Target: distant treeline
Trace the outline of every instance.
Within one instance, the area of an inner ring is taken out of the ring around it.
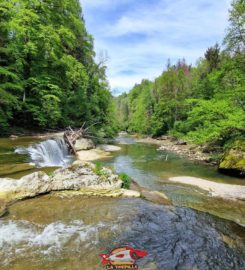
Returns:
[[[125,93],[114,99],[119,112],[121,128],[130,132],[135,132],[155,136],[159,136],[163,134],[169,134],[178,138],[183,138],[196,143],[217,143],[222,146],[228,145],[237,138],[244,139],[245,133],[245,16],[245,2],[242,0],[233,0],[229,19],[230,25],[227,30],[227,34],[224,40],[224,50],[217,44],[207,49],[204,57],[200,59],[195,67],[187,65],[184,59],[175,64],[168,62],[166,70],[157,78],[153,81],[145,80],[138,84],[127,94]]]
[[[10,126],[17,126],[29,128],[51,128],[64,127],[69,125],[79,126],[84,122],[89,123],[98,123],[101,133],[112,135],[115,131],[115,124],[111,96],[105,74],[105,64],[102,58],[99,64],[94,61],[95,53],[93,47],[93,37],[87,33],[79,0],[0,0],[0,134],[7,133]]]

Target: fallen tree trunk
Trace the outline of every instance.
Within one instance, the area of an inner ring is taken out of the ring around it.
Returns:
[[[64,133],[64,138],[66,145],[67,143],[68,148],[71,153],[76,155],[76,151],[75,146],[77,140],[81,138],[87,138],[94,137],[89,135],[89,129],[91,126],[84,128],[85,124],[85,122],[79,130],[74,130],[69,126],[65,132]],[[95,125],[94,123],[93,125]]]
[[[70,139],[68,134],[67,133],[66,131],[64,134],[64,140],[65,142],[68,147],[69,151],[76,155],[75,144],[76,143],[73,143]]]

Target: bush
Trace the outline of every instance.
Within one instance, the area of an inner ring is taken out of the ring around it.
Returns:
[[[123,182],[123,183],[122,187],[126,189],[129,189],[130,187],[130,185],[132,181],[131,177],[129,176],[125,173],[122,173],[118,176],[120,176],[120,178]]]
[[[98,175],[100,175],[98,176],[102,175],[102,167],[103,169],[102,165],[100,161],[96,161],[95,166],[94,172]]]

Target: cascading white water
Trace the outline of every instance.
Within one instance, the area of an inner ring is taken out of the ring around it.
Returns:
[[[18,148],[14,151],[19,154],[27,154],[30,156],[31,162],[35,163],[36,166],[41,167],[63,166],[67,165],[72,162],[72,157],[69,153],[68,148],[63,139],[59,138],[55,139],[50,139],[34,145],[27,148]]]

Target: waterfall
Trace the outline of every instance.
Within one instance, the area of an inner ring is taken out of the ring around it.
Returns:
[[[35,163],[36,166],[41,167],[63,166],[67,165],[71,162],[73,158],[72,157],[69,153],[67,146],[64,141],[63,139],[59,138],[55,139],[50,139],[26,148],[21,147],[16,149],[15,152],[19,154],[28,154],[31,162]]]

